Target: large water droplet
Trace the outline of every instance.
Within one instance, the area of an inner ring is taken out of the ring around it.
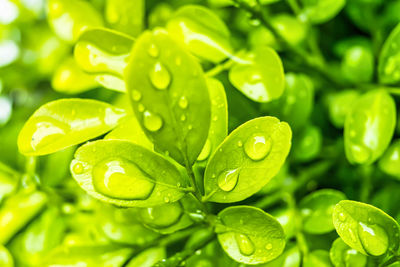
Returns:
[[[253,243],[250,239],[250,238],[245,235],[235,233],[235,239],[238,245],[240,253],[245,256],[249,256],[253,254],[255,251],[255,247]]]
[[[134,163],[128,160],[121,158],[112,158],[100,162],[94,166],[92,171],[93,179],[93,184],[97,192],[112,198],[123,199],[131,199],[138,200],[147,199],[151,194],[155,185],[150,177],[145,173]]]
[[[230,191],[234,189],[238,182],[239,174],[239,169],[234,169],[232,170],[227,170],[220,173],[217,180],[218,185],[222,191]]]
[[[146,111],[143,114],[143,122],[146,129],[152,132],[158,131],[162,126],[163,124],[162,118],[159,115],[151,113],[152,112]]]
[[[68,125],[48,117],[38,117],[37,119],[38,121],[33,128],[33,131],[31,141],[31,146],[34,151],[45,147],[52,144],[56,141],[64,138],[69,129]]]
[[[148,53],[151,57],[155,58],[159,56],[159,51],[158,47],[154,44],[151,44],[148,49]]]
[[[149,74],[150,80],[154,87],[160,90],[162,90],[166,89],[169,85],[171,81],[171,76],[169,72],[165,66],[164,66],[159,62],[157,62],[150,71]]]
[[[171,203],[164,205],[146,208],[140,210],[140,216],[143,222],[148,225],[155,228],[164,228],[172,225],[176,223],[180,218],[182,214],[182,208],[178,201]]]
[[[178,104],[180,108],[185,109],[188,107],[188,101],[186,97],[184,96],[182,96],[179,100]]]
[[[375,224],[365,224],[359,221],[358,228],[358,235],[361,242],[365,250],[370,254],[374,256],[379,256],[383,254],[387,251],[389,243],[389,239],[387,234],[385,230],[381,227]]]
[[[208,139],[207,139],[203,148],[197,160],[200,161],[202,161],[208,158],[210,154],[211,150],[211,141]]]
[[[247,156],[253,160],[258,161],[256,160],[260,160],[264,158],[268,155],[270,151],[272,146],[272,142],[270,138],[262,134],[254,134],[249,138],[247,139],[244,145],[244,150]]]

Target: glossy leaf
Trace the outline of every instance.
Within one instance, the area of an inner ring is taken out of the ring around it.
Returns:
[[[323,189],[314,192],[308,195],[300,201],[299,207],[302,217],[303,226],[303,230],[308,233],[315,234],[322,234],[327,233],[334,230],[335,228],[332,221],[332,214],[334,206],[340,201],[346,199],[346,196],[342,192],[331,189]]]
[[[364,46],[354,46],[347,49],[342,60],[341,67],[342,72],[345,77],[350,81],[354,83],[366,83],[371,81],[373,77],[374,71],[374,57],[372,49]]]
[[[85,30],[78,39],[74,49],[74,57],[80,67],[86,72],[97,75],[96,76],[95,80],[106,88],[122,92],[126,91],[123,79],[123,74],[124,70],[127,65],[130,52],[134,42],[132,38],[127,35],[109,29],[101,28]]]
[[[341,238],[337,238],[333,243],[331,248],[330,251],[330,257],[331,261],[335,267],[365,267],[367,264],[367,257],[356,250],[351,248],[346,243],[345,244]]]
[[[0,265],[4,267],[14,267],[14,261],[12,256],[6,247],[0,245]]]
[[[247,122],[236,129],[224,140],[211,157],[208,163],[204,176],[205,194],[204,200],[215,202],[226,203],[234,202],[242,200],[252,195],[258,191],[276,175],[283,164],[288,154],[291,144],[291,131],[289,125],[273,117],[261,117]]]
[[[230,33],[224,22],[215,14],[209,9],[201,6],[191,5],[186,5],[175,12],[172,16],[167,25],[167,29],[170,35],[176,40],[186,45],[191,53],[203,59],[216,63],[221,61],[232,54],[232,48],[230,44]]]
[[[333,223],[339,235],[346,244],[352,248],[366,255],[377,256],[383,255],[388,251],[396,252],[400,244],[400,231],[398,223],[395,220],[379,209],[373,206],[364,203],[353,201],[345,200],[338,203],[335,207],[333,213]]]
[[[74,178],[78,183],[89,195],[106,202],[120,206],[133,207],[148,207],[177,201],[183,197],[186,186],[186,179],[174,165],[163,157],[143,147],[127,141],[117,140],[101,140],[89,143],[79,148],[75,154],[75,158],[71,163],[71,171]]]
[[[152,32],[148,31],[142,34],[135,43],[125,75],[127,86],[136,115],[145,132],[153,142],[156,150],[167,153],[181,164],[190,165],[197,159],[206,141],[209,128],[211,107],[207,86],[201,67],[187,52],[171,39],[164,30],[158,29]]]
[[[299,16],[300,19],[304,21],[308,21],[314,24],[318,24],[326,22],[330,20],[338,14],[345,5],[346,0],[301,0],[302,5],[303,3],[303,8]]]
[[[293,145],[292,153],[293,157],[296,161],[303,162],[311,161],[320,154],[320,150],[322,145],[322,134],[320,128],[313,125],[309,125],[304,127],[302,131],[294,138]]]
[[[331,267],[332,265],[330,261],[329,254],[327,251],[323,250],[316,250],[309,253],[303,258],[303,262],[302,266],[305,267],[312,267],[316,266],[323,267]]]
[[[129,267],[151,267],[159,261],[160,261],[166,258],[166,252],[165,248],[161,247],[153,247],[155,248],[150,248],[142,252],[131,260],[126,266]]]
[[[272,216],[257,208],[246,206],[236,206],[227,208],[222,211],[218,214],[219,219],[215,230],[218,235],[219,242],[227,254],[236,261],[248,264],[258,264],[270,261],[278,257],[283,252],[285,245],[285,238],[283,230],[280,224]]]
[[[144,24],[145,4],[146,0],[107,0],[105,4],[105,18],[108,23],[112,28],[130,35],[133,36],[137,36],[143,29]]]
[[[6,170],[1,169],[1,165],[0,167],[0,202],[1,204],[3,199],[4,199],[10,195],[16,190],[18,183],[18,178],[19,178],[16,174],[12,173],[11,173]]]
[[[59,38],[68,42],[75,42],[84,29],[90,27],[101,27],[103,24],[102,17],[92,5],[86,1],[78,0],[47,0],[48,20],[50,25]]]
[[[240,56],[242,61],[233,65],[229,72],[229,80],[239,91],[252,100],[258,102],[268,102],[281,96],[284,91],[284,73],[281,60],[277,53],[272,49],[268,47],[257,47],[252,51]]]
[[[299,248],[296,245],[288,243],[290,244],[287,244],[283,253],[278,257],[272,261],[259,265],[259,267],[300,267],[301,261],[301,257]]]
[[[343,128],[345,123],[345,119],[347,115],[351,110],[355,101],[359,98],[360,93],[355,90],[344,90],[331,95],[328,101],[329,109],[329,113],[330,119],[333,125],[338,128]]]
[[[197,161],[203,161],[207,160],[210,156],[216,149],[219,144],[224,140],[227,135],[228,129],[228,118],[227,101],[224,87],[222,83],[216,79],[212,78],[208,78],[207,81],[208,91],[210,96],[211,104],[211,119],[208,137],[204,146],[200,154],[197,159]]]
[[[400,179],[400,140],[396,140],[393,144],[391,144],[379,161],[379,166],[381,170],[387,174],[388,174],[397,178],[398,179]]]
[[[26,155],[43,155],[52,153],[83,142],[105,133],[116,127],[119,122],[125,115],[125,111],[100,101],[85,99],[62,99],[46,103],[33,113],[25,124],[18,136],[18,147],[20,152]]]
[[[347,114],[345,122],[344,131],[345,148],[346,156],[350,163],[357,164],[369,164],[373,162],[381,156],[389,145],[394,132],[396,121],[396,107],[393,99],[385,90],[374,90],[368,92],[360,97],[353,105],[352,110]]]
[[[398,24],[392,31],[389,36],[386,40],[382,48],[379,58],[378,73],[379,81],[384,84],[395,84],[400,82],[400,54],[399,50],[400,44],[400,24]]]
[[[97,87],[97,83],[94,76],[86,73],[82,71],[73,58],[66,58],[56,69],[51,82],[52,86],[55,91],[60,92],[66,94],[78,94],[89,90]]]
[[[47,198],[45,194],[39,191],[35,192],[30,192],[20,191],[19,193],[12,196],[7,199],[1,207],[0,212],[0,229],[3,229],[0,233],[0,244],[5,244],[20,230],[42,210],[47,201]]]

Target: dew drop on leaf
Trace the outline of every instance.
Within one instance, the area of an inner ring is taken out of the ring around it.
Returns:
[[[242,147],[243,146],[243,142],[239,140],[237,143],[238,147]]]
[[[151,113],[152,112],[146,111],[143,114],[143,121],[145,128],[149,131],[153,132],[157,131],[162,127],[163,123],[162,119],[159,115]]]
[[[273,247],[271,243],[268,243],[265,248],[268,250],[271,250]]]
[[[171,82],[171,77],[170,73],[165,66],[161,65],[163,64],[159,62],[157,62],[150,71],[149,74],[150,80],[152,84],[156,89],[163,90],[167,89]]]
[[[188,107],[188,102],[186,97],[184,96],[182,96],[179,100],[178,104],[180,108],[185,109]]]
[[[149,48],[148,49],[148,53],[151,57],[156,58],[159,56],[159,51],[158,47],[154,44],[151,44]]]
[[[143,104],[139,104],[138,106],[138,110],[139,112],[143,112],[145,110],[145,106],[144,108]]]
[[[341,212],[340,214],[339,212],[339,220],[343,222],[346,220],[346,215],[345,214]]]
[[[366,251],[370,254],[374,256],[379,256],[383,254],[387,251],[389,243],[389,239],[387,234],[385,230],[381,227],[375,224],[365,224],[359,221],[358,228],[358,235],[363,246]]]
[[[138,101],[140,101],[142,96],[140,92],[136,90],[133,90],[132,93],[132,99],[137,102]]]
[[[217,182],[220,189],[224,191],[230,191],[234,189],[238,182],[239,174],[239,169],[234,169],[232,170],[228,170],[221,172],[219,176],[218,177]]]
[[[262,134],[254,134],[249,138],[247,139],[244,145],[244,150],[247,156],[253,160],[258,161],[256,160],[260,160],[264,158],[268,155],[270,151],[272,146],[272,142],[270,138]]]
[[[79,162],[77,163],[73,166],[73,172],[76,174],[81,174],[84,170],[82,163]]]
[[[155,185],[151,178],[146,175],[135,163],[122,158],[111,158],[100,162],[94,166],[92,171],[93,179],[93,184],[97,192],[112,198],[121,199],[129,199],[140,200],[147,199],[153,191]]]
[[[253,254],[255,251],[255,247],[253,243],[250,239],[250,238],[245,235],[235,233],[235,239],[238,245],[240,253],[245,256],[249,256]]]
[[[211,150],[211,141],[208,139],[207,139],[203,148],[200,154],[199,155],[197,160],[200,161],[202,161],[208,158],[210,154]]]

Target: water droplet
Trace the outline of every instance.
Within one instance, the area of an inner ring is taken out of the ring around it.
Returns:
[[[37,122],[32,129],[33,131],[31,135],[31,140],[30,145],[34,151],[38,149],[43,148],[49,145],[51,145],[57,140],[61,139],[65,137],[68,131],[69,127],[65,124],[54,119],[47,117],[37,117]]]
[[[138,110],[139,112],[143,112],[145,109],[144,105],[143,104],[139,104],[138,106]]]
[[[176,186],[179,187],[181,186],[181,183],[179,182],[177,182]]]
[[[181,121],[185,121],[186,119],[186,117],[183,113],[180,118]]]
[[[253,243],[250,239],[250,238],[245,235],[235,233],[235,239],[238,245],[240,253],[245,256],[249,256],[253,254],[255,251],[255,247]]]
[[[338,218],[339,216],[339,220],[343,222],[346,221],[346,215],[344,213],[340,212]]]
[[[216,178],[216,174],[214,174],[216,173],[212,174],[211,178],[214,178],[212,179]]]
[[[268,250],[271,250],[273,247],[271,243],[268,243],[265,248]]]
[[[194,127],[190,124],[189,126],[188,124],[188,130],[192,130],[193,128]]]
[[[256,160],[260,160],[264,158],[268,155],[270,151],[272,146],[272,142],[270,138],[265,136],[262,134],[254,134],[249,138],[247,139],[244,145],[244,150],[247,156],[253,160],[258,161]]]
[[[156,58],[159,56],[159,51],[158,47],[154,44],[151,44],[149,48],[148,49],[148,53],[151,57]]]
[[[132,99],[137,102],[138,101],[140,101],[142,96],[140,92],[136,90],[133,90],[132,93]]]
[[[169,72],[165,66],[164,66],[159,62],[157,62],[150,71],[149,74],[150,80],[154,87],[160,90],[163,90],[167,88],[171,82],[171,76]]]
[[[165,203],[169,203],[170,199],[168,197],[164,197],[164,201]]]
[[[221,172],[221,173],[218,177],[217,183],[221,190],[226,191],[230,191],[234,189],[238,182],[239,174],[239,169],[234,169],[232,170],[228,170]]]
[[[128,160],[121,158],[111,158],[100,162],[94,166],[92,171],[93,179],[93,185],[97,192],[112,198],[121,199],[133,199],[138,200],[147,199],[153,191],[154,185],[151,178],[146,174],[134,163]]]
[[[375,224],[365,224],[359,221],[358,228],[358,235],[365,251],[374,256],[379,256],[383,254],[387,251],[389,243],[389,239],[387,234],[385,230],[381,227]]]
[[[237,143],[238,147],[242,147],[243,146],[243,142],[239,140]]]
[[[152,112],[146,111],[143,114],[143,122],[146,129],[152,132],[158,131],[162,126],[163,124],[162,118],[159,115],[151,113]]]
[[[79,174],[83,173],[84,169],[83,164],[79,162],[77,163],[73,166],[73,171],[75,174]]]
[[[197,160],[200,161],[202,161],[208,158],[210,154],[211,150],[211,141],[208,139],[207,139],[203,148]]]
[[[188,107],[188,102],[186,97],[184,96],[182,96],[179,100],[178,104],[180,108],[185,109]]]
[[[218,119],[218,116],[213,116],[212,120],[215,121],[219,120]]]

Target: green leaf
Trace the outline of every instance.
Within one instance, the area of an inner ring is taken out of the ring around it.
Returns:
[[[83,189],[91,196],[106,202],[120,206],[129,207],[149,207],[177,201],[183,197],[187,186],[185,177],[180,173],[176,166],[160,155],[153,152],[143,147],[127,141],[115,140],[101,140],[89,143],[79,148],[75,154],[75,158],[71,163],[71,171],[74,178]]]
[[[350,82],[355,83],[366,83],[371,81],[373,77],[374,71],[374,57],[372,49],[368,47],[360,45],[356,45],[351,47],[347,49],[342,60],[341,65],[341,69],[343,74]]]
[[[300,20],[304,21],[308,21],[314,24],[320,24],[326,22],[330,20],[334,17],[342,10],[346,3],[346,0],[301,0],[303,8],[299,15]]]
[[[387,174],[397,178],[398,179],[400,179],[400,156],[399,158],[400,152],[400,140],[398,139],[392,143],[382,156],[379,161],[379,168],[384,172]]]
[[[167,255],[166,252],[165,248],[161,247],[153,247],[155,248],[150,248],[142,252],[131,260],[126,266],[129,267],[151,267],[159,261],[165,259]]]
[[[334,241],[330,250],[330,257],[331,261],[335,267],[365,267],[367,264],[367,257],[356,250],[350,247],[339,237]]]
[[[144,24],[145,6],[145,0],[106,0],[105,7],[105,18],[111,28],[115,29],[121,32],[123,32],[132,36],[138,36],[143,29]]]
[[[389,36],[386,40],[382,48],[380,55],[379,54],[378,75],[379,81],[384,84],[395,84],[400,82],[400,53],[398,48],[400,47],[400,24],[398,24],[392,31]]]
[[[345,119],[348,113],[350,113],[352,108],[355,101],[359,98],[360,94],[357,90],[343,90],[342,91],[335,93],[329,97],[328,101],[329,109],[329,116],[332,123],[336,128],[343,128],[345,123]]]
[[[278,257],[270,262],[265,263],[257,266],[262,267],[299,267],[301,263],[301,255],[298,246],[292,243],[288,243],[290,244],[287,244],[283,253]]]
[[[320,154],[320,152],[323,140],[322,134],[320,128],[313,125],[306,125],[301,131],[294,139],[293,142],[292,156],[296,161],[303,162],[311,161]]]
[[[226,203],[234,202],[242,200],[252,195],[258,191],[276,175],[283,164],[290,150],[292,133],[288,124],[284,122],[280,122],[277,118],[267,116],[254,119],[240,126],[231,133],[217,149],[215,153],[211,156],[206,169],[204,178],[205,194],[204,200],[215,202]]]
[[[208,78],[207,80],[208,91],[210,96],[211,104],[211,119],[208,137],[204,146],[200,154],[197,159],[197,161],[204,161],[208,159],[210,155],[214,152],[219,144],[226,138],[228,130],[228,116],[227,101],[224,87],[222,83],[216,79],[212,78]]]
[[[74,49],[74,57],[80,67],[85,71],[92,74],[95,74],[97,82],[106,88],[122,92],[126,91],[123,79],[123,74],[124,70],[127,65],[129,57],[134,41],[130,36],[109,29],[101,28],[94,28],[83,32],[78,39]]]
[[[78,94],[89,90],[97,87],[97,83],[94,76],[86,73],[81,70],[74,59],[70,57],[68,57],[58,66],[53,75],[51,82],[53,89],[58,92],[66,94]]]
[[[278,257],[283,252],[285,245],[285,238],[283,230],[279,222],[270,215],[259,209],[248,206],[237,206],[226,208],[218,214],[219,221],[217,222],[215,231],[218,235],[219,242],[227,254],[236,261],[248,264],[258,264],[270,261]]]
[[[47,201],[47,197],[44,193],[36,191],[37,192],[32,192],[20,191],[19,193],[12,196],[7,199],[1,207],[0,212],[0,244],[5,244],[20,230],[40,212],[44,207]]]
[[[399,248],[400,240],[400,231],[398,223],[391,217],[378,208],[364,203],[354,201],[344,200],[336,205],[333,212],[333,222],[337,232],[344,242],[352,248],[366,255],[377,256],[383,255],[388,251],[394,252]]]
[[[347,114],[344,129],[344,136],[346,156],[350,163],[357,164],[370,164],[379,158],[384,152],[389,145],[395,129],[396,119],[396,107],[393,98],[384,90],[376,90],[370,91],[360,97],[353,105],[351,112]]]
[[[200,58],[216,63],[220,62],[233,53],[230,41],[230,33],[224,22],[208,8],[201,6],[191,5],[187,5],[177,10],[172,16],[168,22],[167,29],[172,38],[186,45],[191,53]]]
[[[2,245],[0,245],[0,265],[4,267],[14,267],[14,261],[12,255],[10,253],[7,249],[7,248]]]
[[[16,189],[18,185],[18,180],[19,176],[15,173],[10,173],[7,169],[3,169],[1,165],[3,164],[0,161],[0,204],[2,203],[3,199],[4,199],[13,193]]]
[[[101,27],[103,24],[102,18],[98,11],[89,3],[87,1],[77,0],[51,0],[47,1],[47,15],[48,21],[53,30],[57,35],[61,39],[68,42],[75,42],[83,30],[92,27]]]
[[[145,132],[153,142],[156,150],[167,153],[178,162],[187,166],[193,164],[199,155],[206,141],[210,123],[211,106],[206,82],[201,67],[198,62],[168,36],[167,32],[161,29],[157,29],[153,32],[147,31],[141,35],[135,43],[125,75],[128,91],[131,97],[136,115]]]
[[[128,116],[125,120],[120,123],[116,128],[106,135],[104,139],[109,140],[124,140],[129,141],[135,144],[140,145],[153,151],[154,146],[152,142],[148,138],[142,129],[136,117],[134,116]]]
[[[323,250],[316,250],[309,253],[303,258],[303,262],[302,266],[305,267],[316,267],[314,266],[323,267],[331,267],[332,265],[330,261],[329,254],[327,251]]]
[[[18,147],[20,152],[26,155],[43,155],[52,153],[83,142],[105,133],[116,127],[119,122],[125,115],[125,111],[100,101],[85,99],[62,99],[47,103],[39,108],[28,120],[20,132],[18,138]]]
[[[346,196],[341,192],[336,190],[330,189],[323,189],[314,192],[308,195],[300,201],[299,207],[302,217],[303,226],[303,230],[308,233],[313,234],[322,234],[327,233],[335,229],[332,220],[332,214],[334,206],[340,201],[346,199]]]
[[[256,47],[253,51],[245,53],[239,56],[242,62],[238,62],[233,65],[229,72],[229,80],[235,87],[247,97],[256,102],[269,102],[280,97],[284,91],[285,85],[283,65],[279,56],[274,50],[268,47]]]

